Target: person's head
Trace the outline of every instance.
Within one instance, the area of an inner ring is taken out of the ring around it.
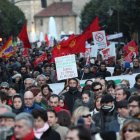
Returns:
[[[90,99],[90,91],[83,91],[82,94],[82,100],[84,103],[88,103]]]
[[[33,87],[29,90],[32,92],[34,96],[34,100],[36,103],[40,103],[42,101],[43,95],[42,97],[42,93],[40,89],[41,88],[36,87]]]
[[[106,65],[103,61],[100,65],[100,69],[101,71],[105,71],[106,69]]]
[[[91,135],[89,130],[83,126],[73,126],[75,127],[71,127],[68,132],[66,136],[66,140],[91,140]]]
[[[106,94],[102,96],[101,103],[101,107],[102,111],[106,113],[110,112],[114,110],[114,99],[111,95],[107,94]]]
[[[32,116],[33,115],[31,115],[28,113],[22,113],[18,114],[15,118],[15,124],[14,131],[14,135],[16,139],[23,139],[32,132],[34,124],[34,120]]]
[[[76,88],[74,87],[77,87],[79,82],[78,81],[76,78],[71,78],[70,80],[69,78],[68,84],[70,88],[72,87]]]
[[[130,88],[130,84],[128,80],[123,79],[121,82],[121,84],[125,85],[127,89],[128,88],[129,89]]]
[[[14,95],[13,98],[13,105],[14,109],[20,109],[23,105],[23,101],[21,96],[17,94],[18,95]]]
[[[127,99],[127,94],[124,88],[119,88],[121,89],[117,89],[115,92],[115,97],[117,102],[119,102],[119,101]]]
[[[44,67],[44,71],[48,73],[50,73],[51,70],[51,66],[48,64],[47,63]]]
[[[7,104],[8,98],[7,94],[4,92],[0,91],[0,104]]]
[[[16,83],[20,81],[22,77],[20,73],[18,73],[13,76],[12,77],[12,78]]]
[[[21,74],[23,74],[27,73],[27,67],[25,66],[21,66],[20,70]]]
[[[101,106],[101,103],[102,95],[98,96],[95,98],[94,104],[96,109],[99,110],[100,110]]]
[[[133,61],[133,67],[135,68],[139,67],[139,59],[138,58],[134,58]]]
[[[64,126],[69,127],[71,124],[71,117],[70,113],[66,112],[68,111],[62,110],[57,113],[58,123],[59,124],[62,126]]]
[[[6,82],[2,82],[0,85],[0,91],[7,93],[8,93],[9,88],[9,84]]]
[[[8,112],[12,112],[12,108],[9,106],[4,104],[0,104],[0,114],[2,114]]]
[[[27,78],[24,80],[24,84],[25,88],[26,89],[34,85],[35,84],[35,80],[31,78]]]
[[[93,81],[91,80],[86,80],[85,85],[92,85]]]
[[[17,94],[16,88],[12,85],[9,87],[8,94],[8,96],[12,97]]]
[[[34,125],[35,129],[39,129],[44,127],[45,124],[48,120],[47,114],[45,110],[41,109],[35,109],[32,111],[32,115],[34,119]]]
[[[92,89],[94,93],[95,97],[103,94],[102,91],[102,87],[101,83],[97,82],[93,82],[92,85]]]
[[[57,117],[57,113],[53,110],[49,109],[51,110],[47,110],[48,122],[49,126],[55,126],[53,125],[57,124],[58,118]]]
[[[62,95],[61,94],[59,102],[59,105],[62,109],[65,105],[64,101],[65,99],[66,98]]]
[[[131,119],[129,120],[127,120],[124,124],[121,131],[121,139],[124,140],[131,140],[136,137],[139,136],[140,136],[140,121],[139,120]]]
[[[39,86],[40,87],[46,84],[46,76],[42,74],[40,75],[38,75],[36,79],[38,87]]]
[[[76,109],[74,111],[72,115],[72,123],[74,123],[76,125],[79,118],[82,117],[84,121],[85,126],[88,128],[90,128],[90,127],[92,123],[91,115],[88,107],[81,106]]]
[[[140,74],[138,74],[135,78],[135,80],[136,84],[140,86]]]
[[[108,81],[107,86],[107,93],[113,96],[114,98],[115,96],[115,82],[113,80],[109,80],[111,81]]]
[[[140,96],[136,95],[134,95],[130,97],[128,101],[128,103],[129,115],[134,117],[136,115],[140,113]]]
[[[120,117],[125,118],[127,118],[129,115],[128,105],[128,101],[127,100],[124,100],[117,102],[117,111]]]
[[[45,97],[49,98],[52,92],[52,90],[48,84],[46,84],[41,87],[42,95]]]
[[[2,114],[0,114],[0,127],[10,127],[8,128],[14,127],[15,123],[15,118],[16,114],[13,113],[9,111],[10,112],[6,112]]]
[[[60,99],[58,95],[54,94],[52,94],[49,99],[49,105],[53,108],[57,107],[58,105],[59,107],[59,101]]]
[[[85,73],[89,73],[90,71],[90,66],[89,65],[85,65],[83,71]]]
[[[101,78],[99,82],[101,83],[102,87],[102,92],[105,92],[107,87],[107,81],[103,78]]]
[[[32,92],[30,91],[26,91],[24,94],[24,105],[27,107],[32,107],[32,106],[34,103],[34,96]]]

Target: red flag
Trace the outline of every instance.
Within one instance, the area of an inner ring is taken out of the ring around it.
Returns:
[[[124,60],[128,62],[131,62],[132,61],[132,57],[138,55],[138,47],[135,41],[134,40],[130,41],[127,45],[125,45],[123,49],[125,53],[124,56]]]
[[[25,48],[31,48],[31,46],[29,42],[27,31],[27,27],[26,23],[25,23],[22,28],[20,34],[18,36],[20,40],[22,40],[24,47]]]
[[[28,49],[29,48],[24,48],[22,56],[23,55],[25,57],[29,56]]]
[[[33,63],[35,68],[39,63],[40,63],[44,61],[45,60],[47,60],[47,55],[45,51],[42,55],[40,55]]]
[[[46,43],[49,47],[50,43],[50,42],[48,38],[48,35],[46,33],[45,38]]]
[[[86,34],[87,40],[92,38],[92,32],[98,31],[102,28],[99,26],[99,19],[97,16],[88,27],[84,30],[83,34]]]
[[[70,51],[70,54],[75,54],[85,52],[86,39],[86,35],[84,34],[80,34],[82,35],[75,36],[74,39],[71,40],[68,47],[69,47]]]

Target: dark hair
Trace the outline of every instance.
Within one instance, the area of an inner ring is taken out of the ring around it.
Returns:
[[[93,83],[93,81],[91,80],[86,80],[85,83],[86,86],[89,81]]]
[[[113,80],[109,80],[108,82],[107,80],[107,89],[111,88],[115,89],[115,82]]]
[[[47,109],[47,113],[50,112],[54,114],[55,116],[56,118],[57,116],[57,114],[55,110],[51,109]]]
[[[41,86],[41,91],[44,91],[42,90],[47,87],[49,91],[49,92],[53,92],[49,85],[47,84]],[[42,92],[42,93],[43,93],[44,92]]]
[[[47,114],[45,110],[40,108],[41,109],[33,109],[32,112],[32,117],[33,115],[34,119],[37,119],[39,117],[45,122],[47,122],[48,119]]]
[[[89,96],[90,98],[90,91],[86,90],[84,90],[83,92],[82,90],[82,95],[85,94]]]
[[[0,99],[2,102],[2,104],[5,100],[7,104],[8,98],[8,97],[5,92],[0,91]]]
[[[133,102],[134,101],[138,102],[138,106],[140,107],[140,96],[138,95],[134,95],[130,96],[130,97],[128,101],[129,104]]]
[[[72,78],[68,80],[68,83],[72,80],[76,81],[77,85],[79,83],[77,79],[76,78]]]
[[[135,80],[137,83],[138,79],[140,79],[140,74],[139,74],[137,75],[136,75]]]
[[[98,85],[100,85],[102,87],[101,83],[97,82],[93,82],[92,85],[92,90],[94,90],[94,88]]]
[[[92,90],[92,86],[91,85],[87,85],[83,87],[82,92],[86,90]]]
[[[22,95],[17,94],[13,96],[12,100],[14,100],[16,98],[20,98],[23,103],[23,100],[21,96]]]
[[[64,126],[69,127],[71,124],[71,117],[69,113],[65,111],[61,110],[63,111],[61,111],[57,113],[58,123],[59,124],[62,126]]]
[[[91,140],[91,135],[90,131],[86,128],[84,126],[80,125],[81,126],[75,126],[70,128],[69,131],[77,130],[78,132],[78,136],[80,140]]]
[[[58,98],[59,101],[60,99],[59,95],[55,94],[52,94],[49,99],[52,97],[53,98]]]

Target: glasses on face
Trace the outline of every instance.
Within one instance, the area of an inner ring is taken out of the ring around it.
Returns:
[[[24,98],[24,100],[33,100],[33,98]]]
[[[135,132],[137,131],[134,129],[128,128],[130,129],[124,129],[123,133],[130,132],[130,133]]]
[[[4,89],[9,90],[9,88],[7,87],[1,87],[1,89]]]
[[[102,86],[101,88],[95,89],[93,90],[96,91],[102,90]]]
[[[86,114],[88,115],[82,115],[83,118],[86,118],[91,117],[91,114]]]

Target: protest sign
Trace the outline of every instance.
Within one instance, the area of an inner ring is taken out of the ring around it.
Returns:
[[[78,77],[76,64],[75,55],[65,55],[67,56],[57,57],[55,59],[57,74],[57,76],[58,80],[62,80],[71,78]]]
[[[97,45],[98,45],[99,49],[106,48],[107,47],[107,43],[105,33],[105,31],[96,31],[98,32],[93,32],[93,36],[94,44]]]
[[[123,37],[123,33],[119,33],[115,34],[109,35],[107,37],[107,40],[110,40],[119,38]]]

